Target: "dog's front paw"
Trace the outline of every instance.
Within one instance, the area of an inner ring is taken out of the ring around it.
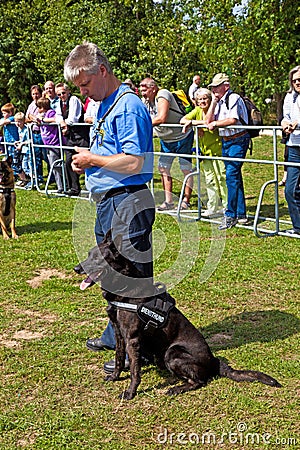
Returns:
[[[181,390],[179,386],[174,386],[176,387],[173,387],[167,390],[166,395],[173,396],[173,395],[177,395],[181,393]]]
[[[124,392],[119,395],[120,400],[121,399],[130,400],[134,398],[136,394],[135,392],[130,392],[129,390],[125,390]]]
[[[117,375],[113,374],[109,374],[111,375],[108,375],[103,379],[108,382],[113,382],[119,380],[119,375],[115,374]]]

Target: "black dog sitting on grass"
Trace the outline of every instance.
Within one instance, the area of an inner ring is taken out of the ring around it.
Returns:
[[[107,312],[114,326],[116,338],[116,360],[114,373],[106,377],[106,381],[117,381],[124,367],[126,351],[129,357],[131,382],[129,388],[119,396],[129,400],[135,396],[141,380],[141,348],[147,353],[153,355],[159,368],[166,368],[180,379],[185,380],[183,384],[170,388],[166,393],[172,395],[198,389],[206,385],[208,381],[216,377],[226,377],[239,382],[246,381],[250,382],[257,381],[275,387],[281,386],[275,379],[259,371],[245,370],[235,370],[224,362],[214,356],[203,336],[175,306],[175,300],[163,289],[153,285],[152,280],[145,280],[131,262],[121,254],[122,239],[119,235],[113,240],[109,231],[102,243],[92,249],[89,253],[88,258],[73,269],[80,274],[87,274],[96,282],[100,282],[104,297],[108,302]]]

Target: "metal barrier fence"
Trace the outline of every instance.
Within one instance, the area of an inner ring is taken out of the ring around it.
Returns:
[[[224,161],[228,160],[233,161],[243,162],[243,164],[265,164],[273,166],[273,178],[265,182],[262,186],[260,191],[255,213],[253,217],[253,224],[237,224],[236,227],[245,228],[253,231],[257,237],[268,237],[277,235],[300,238],[300,235],[295,234],[291,235],[282,230],[282,227],[291,227],[291,220],[280,220],[279,207],[278,180],[278,166],[300,166],[300,163],[290,163],[278,160],[277,131],[282,131],[282,126],[252,126],[236,125],[223,128],[272,130],[272,136],[273,153],[270,159],[238,158],[215,157],[200,155],[199,147],[198,130],[206,125],[200,125],[194,128],[195,132],[195,144],[196,150],[195,155],[179,155],[186,157],[195,158],[196,162],[196,169],[184,178],[181,190],[177,208],[174,212],[166,212],[176,216],[178,220],[182,220],[182,218],[194,220],[200,220],[218,224],[221,222],[215,218],[206,218],[201,216],[201,188],[200,165],[200,160],[219,160]],[[179,208],[184,197],[184,188],[190,177],[197,177],[197,209],[193,211],[183,211]],[[274,217],[265,217],[260,214],[266,190],[268,186],[273,186],[274,190]],[[270,224],[272,229],[261,226],[262,221],[265,225]],[[171,156],[178,156],[178,154],[167,153]],[[179,127],[183,125],[173,125]]]
[[[280,220],[279,207],[278,182],[278,166],[300,166],[300,164],[283,162],[278,160],[277,136],[277,132],[283,129],[279,126],[264,126],[252,127],[243,125],[239,126],[235,125],[227,128],[242,129],[249,129],[272,130],[273,157],[269,159],[260,159],[248,158],[243,159],[205,156],[200,154],[198,134],[198,130],[205,127],[205,125],[194,127],[195,133],[195,154],[191,155],[182,154],[181,156],[195,160],[195,170],[184,178],[181,190],[177,209],[173,211],[167,211],[168,214],[175,215],[179,221],[183,219],[194,220],[200,220],[219,224],[220,220],[213,218],[205,218],[201,216],[202,203],[201,200],[201,187],[200,166],[201,160],[207,159],[209,160],[236,161],[243,162],[243,164],[265,164],[273,166],[273,179],[266,181],[261,188],[255,214],[253,217],[253,225],[246,225],[238,224],[237,227],[249,229],[253,231],[257,237],[264,237],[280,235],[299,238],[299,235],[290,235],[280,228],[284,225],[291,226],[291,220]],[[31,153],[33,165],[33,173],[31,174],[32,190],[35,181],[35,186],[37,191],[48,196],[65,196],[64,193],[61,194],[49,189],[50,180],[54,170],[58,165],[62,170],[64,192],[67,189],[67,184],[65,170],[65,154],[64,150],[71,150],[74,148],[62,145],[62,135],[60,126],[54,123],[53,126],[58,126],[60,143],[58,147],[51,146],[51,148],[59,148],[60,154],[60,158],[51,165],[45,185],[44,190],[38,180],[37,168],[34,147],[49,148],[49,145],[33,144],[32,124],[27,124],[29,131],[30,141],[29,145]],[[190,177],[196,178],[197,182],[197,210],[181,211],[180,206],[184,196],[184,188]],[[274,190],[274,217],[264,217],[260,215],[261,208],[266,190],[269,186],[273,186]],[[91,197],[88,191],[83,189],[79,198],[85,200],[91,201]],[[268,223],[272,223],[273,229],[260,226],[260,222]],[[13,144],[5,141],[3,143],[6,152],[0,156],[7,156],[7,146]],[[150,187],[154,193],[154,183],[152,181]],[[167,153],[168,155],[178,157],[178,154]],[[182,127],[182,125],[175,124],[171,127]],[[91,126],[88,124],[75,124],[82,126]],[[158,156],[164,153],[154,152]],[[164,126],[170,127],[170,123]]]
[[[37,191],[48,196],[52,195],[59,196],[66,196],[66,193],[57,193],[57,189],[50,190],[49,188],[51,179],[52,179],[54,170],[58,167],[61,169],[62,177],[63,191],[67,191],[68,188],[67,183],[65,167],[66,165],[65,150],[72,150],[75,148],[63,144],[63,137],[60,125],[55,123],[48,123],[47,125],[56,127],[58,128],[59,146],[39,144],[34,144],[33,133],[33,127],[37,125],[33,123],[28,123],[27,126],[29,133],[29,140],[28,144],[32,163],[32,172],[30,173],[31,187],[27,190],[31,190],[35,187]],[[43,189],[42,184],[39,180],[37,164],[36,159],[35,148],[44,149],[58,149],[60,156],[57,160],[50,165],[48,175],[45,183],[45,187]],[[8,147],[14,144],[11,142],[2,141],[5,152],[0,156],[8,156]],[[88,191],[82,190],[80,199],[90,198]],[[86,123],[76,123],[76,127],[80,126],[85,127],[91,127],[91,125]],[[25,189],[25,187],[15,186],[19,189]]]

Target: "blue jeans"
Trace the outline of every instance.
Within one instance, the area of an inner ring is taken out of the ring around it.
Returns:
[[[152,227],[155,217],[155,207],[154,200],[151,193],[147,188],[134,193],[123,193],[97,203],[97,214],[95,226],[95,230],[96,240],[98,244],[104,239],[106,232],[112,229],[113,235],[123,234],[122,253],[143,273],[145,277],[153,277],[153,270],[152,247],[151,239]],[[114,349],[116,344],[114,330],[110,320],[101,337],[102,342],[107,346]]]
[[[22,156],[20,151],[18,151],[14,145],[6,145],[7,154],[9,154],[6,156],[11,156],[13,160],[12,164],[12,168],[14,173],[15,178],[19,177],[18,176],[22,171]]]
[[[300,232],[300,189],[299,185],[300,181],[300,167],[287,166],[287,177],[285,189],[285,197],[288,204],[289,213],[292,221],[293,227],[295,231]],[[287,162],[293,162],[300,163],[300,146],[288,146],[288,157]]]
[[[29,149],[25,152],[27,153],[21,153],[22,157],[22,169],[27,176],[32,176],[32,157],[31,150]]]
[[[233,161],[224,161],[226,169],[226,181],[228,193],[228,200],[225,215],[234,218],[242,218],[246,216],[246,207],[243,182],[242,173],[242,168],[243,162]],[[249,145],[250,138],[249,133],[240,137],[228,141],[222,140],[222,156],[230,158],[245,158]]]

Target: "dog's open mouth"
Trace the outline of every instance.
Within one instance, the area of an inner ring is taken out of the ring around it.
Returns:
[[[81,282],[80,286],[80,290],[82,290],[83,291],[97,283],[102,279],[102,276],[105,276],[106,271],[104,270],[102,270],[102,271],[94,273],[88,272],[90,274]],[[87,272],[83,272],[86,273],[87,275]]]
[[[98,276],[98,274],[90,274],[92,275],[88,275],[81,283],[80,286],[80,290],[82,290],[83,291],[92,286],[95,284]],[[85,274],[87,275],[87,273],[81,263],[78,264],[78,265],[74,267],[74,271],[78,274],[82,275]]]
[[[80,290],[84,291],[85,290],[95,284],[95,281],[89,276],[81,282],[80,286]]]

